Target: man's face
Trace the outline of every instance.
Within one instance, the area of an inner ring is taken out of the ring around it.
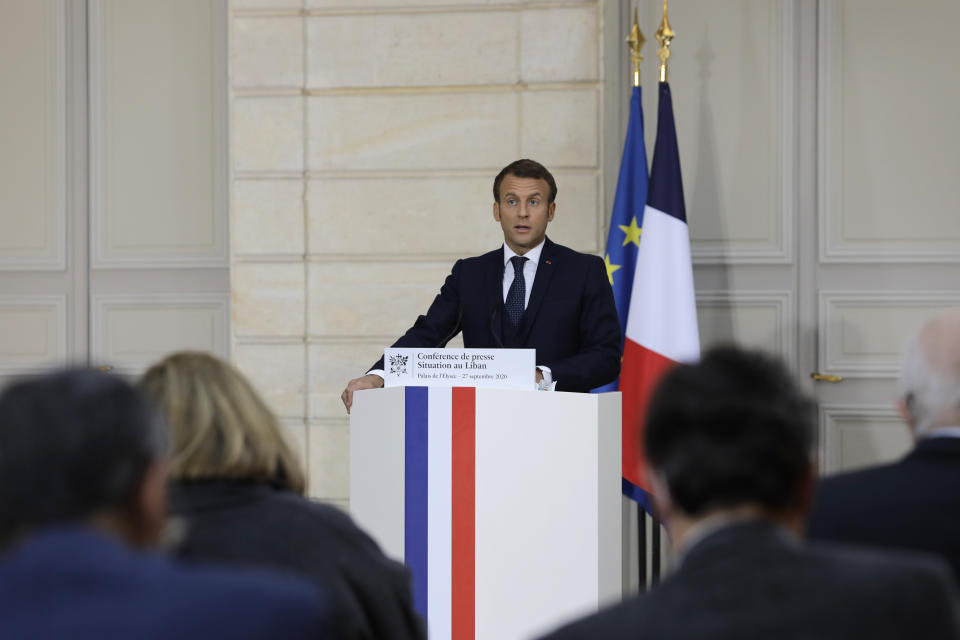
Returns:
[[[499,202],[495,202],[493,208],[494,219],[500,222],[507,246],[520,256],[543,241],[548,223],[553,220],[556,202],[547,204],[550,192],[548,183],[544,179],[523,178],[508,174],[502,179],[499,190]]]

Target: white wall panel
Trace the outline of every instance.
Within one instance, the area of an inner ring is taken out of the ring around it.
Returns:
[[[845,405],[824,405],[820,409],[823,433],[821,445],[821,472],[828,474],[853,470],[898,459],[912,447],[912,440],[908,427],[893,408]]]
[[[236,343],[233,350],[236,365],[247,377],[275,413],[282,418],[305,418],[306,368],[305,362],[306,347],[302,342],[283,342]]]
[[[92,0],[90,7],[91,47],[91,215],[92,263],[94,267],[225,267],[227,259],[226,182],[226,123],[222,116],[225,91],[222,29],[216,1],[172,0],[160,3],[144,0]]]
[[[596,88],[582,89],[528,91],[521,94],[521,111],[520,134],[522,138],[520,156],[536,159],[549,167],[595,167],[599,165],[600,125],[599,113],[600,105],[600,93]]]
[[[359,262],[312,263],[309,268],[309,334],[314,337],[385,336],[391,340],[400,335],[428,308],[451,269],[452,263],[393,263],[387,268],[382,265]]]
[[[107,364],[124,373],[139,374],[147,367],[174,351],[195,350],[211,352],[222,358],[229,358],[228,311],[228,296],[215,294],[185,294],[175,295],[155,294],[127,295],[93,295],[91,301],[91,359],[94,364]]]
[[[732,343],[773,353],[790,362],[794,360],[796,349],[795,334],[793,327],[792,295],[790,291],[710,291],[699,293],[696,297],[698,321],[701,343],[704,350],[716,345]]]
[[[52,367],[63,366],[67,361],[66,295],[24,295],[20,296],[0,296],[0,375],[40,372]]]
[[[521,81],[527,83],[597,80],[600,76],[599,61],[600,46],[598,5],[591,4],[586,6],[566,8],[553,6],[545,10],[523,10],[520,25],[520,63]]]
[[[348,340],[330,340],[312,339],[308,346],[309,358],[309,414],[311,418],[332,419],[342,419],[345,411],[340,396],[347,381],[365,373],[370,365],[383,355],[383,351],[392,341],[386,342],[378,337]]]
[[[273,179],[256,180],[234,180],[231,213],[232,250],[235,256],[272,256],[288,258],[303,256],[305,250],[304,185],[303,180]]]
[[[4,62],[0,67],[0,151],[0,270],[63,270],[66,266],[65,164],[66,160],[65,70],[65,8],[63,0],[10,0],[1,7],[3,18],[0,22],[0,57]]]
[[[231,289],[233,331],[235,336],[303,336],[305,329],[305,267],[300,262],[275,264],[261,263],[233,265]]]
[[[311,420],[307,427],[309,447],[308,455],[310,494],[344,500],[349,497],[349,462],[350,458],[349,421],[345,418],[326,420]]]
[[[851,377],[893,378],[899,374],[900,352],[909,336],[935,315],[960,307],[960,294],[953,292],[886,291],[874,293],[822,291],[820,295],[820,364],[823,372]]]
[[[308,99],[309,140],[309,167],[310,171],[381,170],[406,171],[430,169],[444,171],[475,168],[492,170],[491,178],[505,163],[503,158],[518,155],[520,148],[520,134],[518,118],[519,96],[514,91],[484,93],[451,93],[400,95],[357,95],[312,97]]]
[[[820,11],[820,52],[821,100],[820,104],[821,260],[831,262],[960,262],[960,221],[953,186],[960,171],[960,128],[954,126],[960,94],[956,65],[960,47],[955,31],[960,21],[960,2],[920,0],[906,4],[898,0],[823,0]]]
[[[231,83],[235,88],[256,86],[267,87],[298,87],[302,85],[304,61],[304,34],[301,20],[295,16],[289,17],[235,18],[231,35],[234,44],[231,50]]]
[[[669,63],[669,76],[676,122],[693,259],[697,264],[784,263],[791,262],[794,200],[794,131],[795,35],[793,3],[786,0],[733,0],[722,2],[686,2],[669,4],[670,21],[677,33]],[[643,25],[649,40],[644,49],[646,61],[643,83],[647,148],[652,156],[657,118],[658,90],[655,80],[656,44],[653,34],[661,16],[662,3],[649,1],[647,15],[657,17]]]
[[[519,80],[519,15],[514,12],[439,12],[433,13],[401,14],[379,13],[327,16],[307,19],[308,47],[307,87],[311,89],[350,87],[485,84],[511,84]]]

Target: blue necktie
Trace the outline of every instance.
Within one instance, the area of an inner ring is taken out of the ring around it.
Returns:
[[[526,289],[524,275],[523,271],[525,262],[527,258],[520,256],[515,256],[510,259],[514,269],[514,279],[508,291],[504,306],[507,315],[514,327],[518,327],[525,308],[525,297]]]

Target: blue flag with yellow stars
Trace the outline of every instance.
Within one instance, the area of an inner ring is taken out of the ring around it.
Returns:
[[[621,330],[621,354],[623,343],[639,245],[648,189],[648,169],[644,138],[641,87],[633,87],[628,125],[604,258],[608,277],[613,289]],[[597,392],[616,391],[620,380],[616,380],[593,391]]]

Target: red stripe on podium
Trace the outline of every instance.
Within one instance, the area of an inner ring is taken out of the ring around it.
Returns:
[[[475,636],[475,463],[476,446],[475,423],[476,397],[475,388],[452,388],[452,604],[451,619],[453,640],[473,640]]]

